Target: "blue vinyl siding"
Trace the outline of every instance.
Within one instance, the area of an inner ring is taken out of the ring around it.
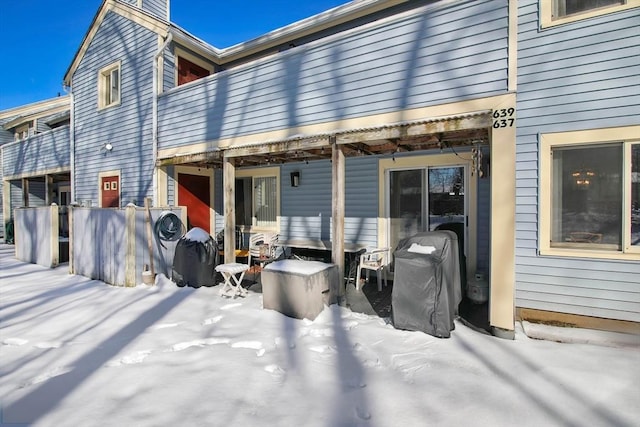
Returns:
[[[288,163],[280,166],[280,176],[281,212],[280,233],[281,239],[308,239],[331,240],[331,165],[329,161],[312,161],[307,164],[303,163]],[[377,157],[347,159],[345,221],[345,241],[349,243],[361,243],[375,246],[377,241],[377,215],[378,209],[377,182]],[[214,208],[216,212],[216,231],[223,228],[222,175],[217,173],[215,179],[215,195]],[[291,187],[289,178],[292,171],[300,171],[300,187]],[[366,169],[366,175],[361,173]]]
[[[169,0],[142,0],[142,8],[147,11],[154,15],[166,20],[167,18],[167,9]]]
[[[281,239],[304,239],[331,240],[332,192],[331,165],[330,161],[312,161],[307,164],[302,162],[285,164],[280,167],[281,197],[281,212],[280,233]],[[378,170],[377,157],[346,158],[345,219],[345,243],[359,243],[373,246],[377,245],[378,189]],[[290,187],[290,173],[294,171],[300,171],[300,187]]]
[[[281,214],[286,216],[281,217],[281,239],[307,239],[330,240],[331,232],[331,164],[327,161],[313,161],[308,164],[302,163],[294,163],[283,165],[281,169]],[[295,170],[300,170],[300,186],[295,188],[290,186],[289,173]]]
[[[165,50],[165,54],[163,56],[163,92],[171,89],[176,86],[176,81],[175,77],[176,69],[177,65],[175,61],[175,56],[171,53],[175,47],[175,43],[172,43],[172,47],[171,51],[168,49]]]
[[[517,183],[516,232],[516,306],[623,320],[640,321],[640,262],[543,256],[538,256],[538,133],[544,133],[640,124],[640,89],[640,33],[637,28],[640,21],[640,8],[633,9],[538,31],[538,0],[519,1],[517,127],[517,152],[516,173]]]
[[[5,129],[0,129],[0,146],[1,146],[7,143],[14,141],[14,134],[13,132],[4,130]],[[5,122],[9,120],[3,121],[5,120],[1,121],[0,122],[0,127]]]
[[[43,177],[29,179],[28,207],[40,207],[45,206],[46,196],[46,188],[45,181]]]
[[[4,145],[2,148],[3,155],[2,162],[2,175],[6,177],[21,175],[27,175],[32,176],[45,173],[45,171],[53,169],[64,169],[68,170],[70,166],[70,130],[69,126],[65,126],[30,137],[22,141]]]
[[[152,160],[152,60],[157,48],[157,35],[114,13],[109,13],[101,25],[73,78],[73,87],[75,102],[75,133],[76,157],[83,160],[76,163],[76,200],[98,200],[98,172],[119,169],[121,178],[121,206],[131,202],[142,204],[145,197],[151,197],[153,167]],[[121,60],[121,104],[98,111],[97,87],[99,69]],[[99,148],[108,142],[115,148],[107,153]]]
[[[11,215],[11,218],[13,218],[15,209],[24,206],[23,201],[23,189],[22,180],[12,180],[7,182],[10,187],[10,198],[9,202]]]
[[[167,9],[169,0],[141,0],[141,8],[146,11],[158,17],[167,20]],[[120,0],[133,6],[138,8],[139,0]]]
[[[217,139],[279,129],[290,129],[294,133],[299,126],[506,93],[507,86],[507,6],[501,2],[474,1],[442,7],[422,9],[322,39],[258,61],[221,72],[185,87],[175,88],[161,96],[159,102],[160,121],[159,142],[161,149],[210,140],[215,145]]]
[[[37,119],[36,121],[35,119],[36,128],[36,132],[38,133],[45,132],[51,129],[46,123],[44,123],[43,119]]]

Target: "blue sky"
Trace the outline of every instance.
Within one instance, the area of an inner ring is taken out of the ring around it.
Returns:
[[[62,1],[40,0],[0,0],[0,38],[3,42],[3,53],[0,60],[0,110],[6,109],[54,97],[64,92],[61,84],[63,77],[100,5],[102,0],[68,0]],[[221,48],[252,39],[272,30],[348,2],[347,0],[217,0],[171,0],[171,20],[188,31],[216,47]]]

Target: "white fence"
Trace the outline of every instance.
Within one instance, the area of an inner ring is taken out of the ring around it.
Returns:
[[[175,248],[177,241],[167,239],[156,225],[161,225],[163,221],[157,221],[168,217],[179,218],[182,224],[186,224],[186,211],[183,207],[150,208],[148,216],[145,208],[131,205],[121,209],[107,208],[68,207],[68,239],[60,237],[60,225],[59,206],[52,205],[47,207],[15,209],[14,219],[16,258],[48,267],[56,267],[63,261],[69,259],[69,272],[119,286],[134,286],[142,281],[142,272],[153,264],[155,274],[164,274],[170,278]],[[182,226],[176,235],[178,237],[185,231]]]

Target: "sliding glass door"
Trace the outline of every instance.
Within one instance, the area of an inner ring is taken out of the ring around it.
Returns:
[[[430,167],[395,170],[390,170],[387,177],[388,187],[389,239],[390,247],[395,248],[400,240],[422,231],[432,231],[442,224],[449,223],[463,223],[466,229],[467,208],[466,191],[466,171],[464,166],[447,166],[445,167]]]

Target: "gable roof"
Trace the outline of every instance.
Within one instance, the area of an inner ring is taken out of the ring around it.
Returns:
[[[81,44],[64,76],[63,83],[65,85],[70,86],[72,77],[89,47],[100,26],[109,12],[113,12],[118,14],[137,23],[150,30],[162,35],[166,34],[169,28],[170,23],[155,16],[143,10],[118,0],[103,0]]]
[[[0,123],[5,130],[19,125],[27,121],[54,113],[66,111],[70,109],[70,95],[64,95],[58,97],[36,102],[5,110],[0,111]]]

